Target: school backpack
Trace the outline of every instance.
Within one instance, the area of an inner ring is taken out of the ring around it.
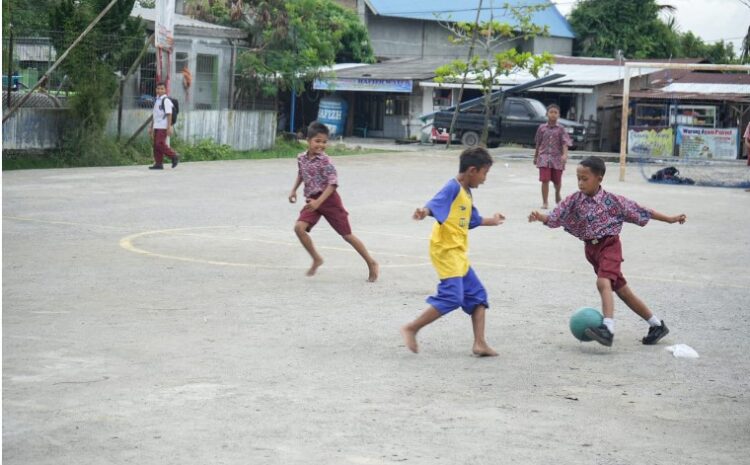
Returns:
[[[162,98],[161,106],[161,110],[165,112],[165,105],[164,100],[168,98],[171,102],[173,106],[173,109],[171,114],[172,116],[172,125],[176,125],[177,119],[179,112],[179,105],[178,100],[170,96],[163,99]]]

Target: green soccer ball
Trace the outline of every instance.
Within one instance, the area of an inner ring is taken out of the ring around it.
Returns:
[[[603,320],[603,316],[599,311],[593,308],[585,307],[577,310],[570,318],[569,326],[572,334],[579,340],[585,342],[593,340],[583,333],[588,328],[601,326]]]

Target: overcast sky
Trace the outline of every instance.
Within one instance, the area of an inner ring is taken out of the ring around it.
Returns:
[[[747,5],[750,1],[744,2],[740,0],[657,0],[657,4],[668,4],[678,8],[674,14],[680,31],[684,32],[691,31],[708,43],[722,39],[733,42],[735,53],[739,54],[741,47],[741,40],[747,33],[750,22],[750,7]],[[567,16],[574,7],[576,0],[552,0],[563,15]]]

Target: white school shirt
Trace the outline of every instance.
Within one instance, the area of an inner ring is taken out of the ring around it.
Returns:
[[[170,99],[166,98],[168,99],[164,102],[164,111],[162,111],[162,100],[168,96],[164,95],[157,98],[155,101],[153,109],[153,129],[168,129],[168,124],[167,115],[171,115],[173,110],[173,105]]]

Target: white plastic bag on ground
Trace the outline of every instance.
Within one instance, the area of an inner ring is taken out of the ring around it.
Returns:
[[[664,348],[668,351],[672,352],[674,357],[683,358],[699,358],[699,354],[695,350],[689,346],[685,344],[677,344]]]

